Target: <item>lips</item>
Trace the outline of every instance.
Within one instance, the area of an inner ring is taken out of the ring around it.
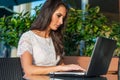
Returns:
[[[60,27],[60,25],[55,25],[58,27]]]
[[[55,25],[56,29],[57,28],[61,25]]]
[[[60,25],[57,25],[57,29],[59,26]]]

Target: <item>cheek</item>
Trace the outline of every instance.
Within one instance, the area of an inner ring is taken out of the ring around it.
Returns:
[[[55,20],[52,20],[49,26],[51,29],[54,28],[55,24]]]
[[[56,24],[58,20],[57,19],[56,17],[53,17],[51,21],[51,25],[52,25]]]
[[[56,22],[52,20],[50,24],[50,27],[54,26],[55,23]]]

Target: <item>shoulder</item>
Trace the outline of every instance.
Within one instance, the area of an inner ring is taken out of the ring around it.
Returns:
[[[20,38],[20,41],[29,40],[31,39],[32,34],[31,33],[33,32],[29,31],[27,31],[23,33]]]
[[[31,35],[32,31],[29,30],[29,31],[24,32],[21,36],[21,37],[25,36],[26,37]]]
[[[24,32],[21,36],[21,38],[31,38],[33,36],[33,32],[31,30]]]

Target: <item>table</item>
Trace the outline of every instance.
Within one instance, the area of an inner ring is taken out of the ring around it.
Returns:
[[[77,77],[52,77],[44,75],[35,75],[27,76],[26,78],[29,80],[120,80],[120,79],[117,74],[106,74],[108,75],[104,75],[100,77],[93,77],[89,78]]]

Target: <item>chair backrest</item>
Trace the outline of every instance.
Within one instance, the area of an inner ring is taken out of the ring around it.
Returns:
[[[0,58],[0,80],[25,80],[21,77],[23,77],[22,66],[21,68],[20,58]]]

